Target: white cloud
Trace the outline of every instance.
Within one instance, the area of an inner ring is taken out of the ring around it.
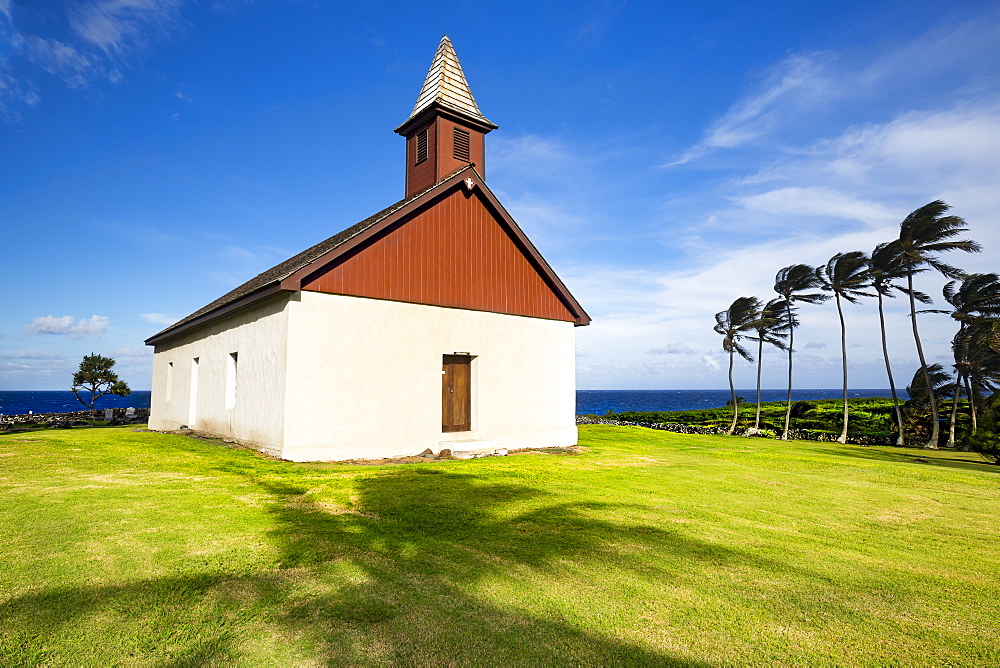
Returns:
[[[566,273],[567,283],[594,318],[592,326],[577,331],[581,342],[595,352],[579,370],[581,387],[713,387],[724,381],[725,362],[712,329],[713,315],[742,294],[770,298],[776,270],[793,263],[819,265],[836,253],[855,249],[866,251],[898,234],[899,223],[908,212],[934,199],[944,199],[969,222],[969,236],[985,246],[983,254],[949,253],[946,260],[969,271],[997,271],[1000,227],[993,224],[1000,201],[1000,94],[952,101],[945,107],[904,111],[879,123],[843,127],[799,145],[775,146],[763,168],[755,161],[725,184],[700,185],[701,195],[671,199],[662,232],[663,261],[638,262],[610,257],[600,265],[575,264]],[[796,332],[795,383],[798,387],[836,387],[839,383],[839,326],[834,306],[802,306],[802,327]],[[874,299],[845,308],[852,386],[886,386]],[[891,357],[897,377],[910,377],[917,362],[904,300],[886,302]],[[929,356],[948,360],[953,324],[947,316],[920,316],[921,337]],[[784,355],[773,348],[764,348],[764,387],[782,387],[785,381]],[[664,339],[699,349],[710,344],[715,351],[701,358],[664,355],[663,362],[649,363],[648,355],[662,348]],[[918,287],[939,300],[944,278],[930,273],[920,276]],[[736,360],[737,381],[752,383],[753,366]]]
[[[658,355],[679,354],[691,355],[698,354],[698,351],[692,348],[686,344],[681,342],[671,342],[664,346],[650,349],[646,352],[650,354]]]
[[[151,348],[147,347],[138,347],[129,346],[112,351],[109,356],[117,360],[121,358],[134,358],[143,359],[152,358],[153,352]]]
[[[53,39],[46,39],[29,35],[25,37],[26,53],[29,59],[48,73],[60,78],[72,88],[82,88],[87,86],[91,78],[101,75],[100,68],[86,56],[79,52],[76,48]]]
[[[70,26],[83,39],[99,48],[108,56],[116,56],[144,45],[177,29],[180,24],[180,12],[181,0],[95,0],[82,4],[70,13]]]
[[[73,33],[69,35],[35,34],[23,33],[13,24],[10,0],[0,0],[0,45],[5,46],[6,61],[26,60],[74,89],[92,88],[96,82],[105,81],[117,84],[123,81],[122,66],[128,58],[154,42],[166,40],[183,26],[180,10],[184,0],[88,0],[65,10],[65,17]],[[11,123],[22,121],[24,111],[38,104],[40,99],[37,88],[26,74],[12,75],[13,67],[0,72],[0,121]],[[58,18],[58,8],[53,10],[53,19]],[[179,92],[177,98],[185,100],[186,96]]]
[[[13,352],[0,354],[0,359],[13,360],[57,360],[61,361],[62,357],[58,354],[47,351],[33,350],[22,350]]]
[[[107,355],[116,360],[117,367],[130,371],[143,370],[151,370],[152,366],[153,350],[148,347],[135,347],[130,346],[112,351]]]
[[[792,137],[813,135],[817,127],[832,123],[863,123],[879,108],[901,109],[906,104],[911,110],[940,108],[943,100],[965,99],[976,100],[995,91],[996,44],[1000,41],[1000,15],[995,11],[959,24],[943,24],[904,44],[895,44],[879,53],[854,51],[793,54],[764,71],[755,90],[732,104],[726,113],[708,127],[701,140],[664,166],[679,166],[704,157],[713,152],[753,146],[763,150],[778,149],[797,143]],[[946,146],[947,137],[941,136],[941,143]]]
[[[103,336],[109,323],[109,317],[94,315],[89,318],[82,318],[77,320],[72,316],[66,315],[61,317],[51,316],[43,316],[35,317],[32,322],[24,328],[28,334],[41,335],[45,334],[52,335],[66,336],[73,339],[78,339],[90,336]]]
[[[153,323],[167,325],[172,325],[180,319],[179,317],[158,313],[143,313],[139,315],[146,320]]]
[[[9,362],[5,362],[0,364],[0,368],[4,371],[11,372],[9,371],[19,372],[30,369],[32,368],[28,365],[22,364],[16,364]]]
[[[572,34],[571,41],[578,43],[582,42],[589,46],[594,46],[601,40],[616,18],[626,6],[626,0],[607,0],[601,3],[591,15],[584,17],[587,21]],[[575,17],[583,14],[582,10],[580,13],[574,12]]]
[[[743,208],[769,214],[777,214],[833,217],[841,219],[885,223],[897,221],[898,212],[883,204],[857,197],[844,192],[820,186],[786,187],[736,198],[736,203]]]
[[[29,82],[20,80],[0,70],[0,121],[7,123],[17,123],[23,119],[22,110],[31,108],[37,105],[40,98],[34,86]]]
[[[702,140],[677,159],[666,166],[677,166],[701,157],[713,150],[732,148],[746,144],[774,130],[783,118],[807,108],[815,107],[822,98],[829,94],[829,83],[825,70],[831,54],[817,53],[791,55],[765,73],[759,90],[733,105],[705,134]]]

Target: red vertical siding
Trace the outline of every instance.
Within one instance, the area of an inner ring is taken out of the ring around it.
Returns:
[[[333,293],[570,321],[574,316],[476,194],[458,189],[413,217],[385,230],[362,247],[340,257],[333,266],[303,282],[302,289]]]

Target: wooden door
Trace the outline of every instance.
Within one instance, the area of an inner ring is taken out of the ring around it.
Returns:
[[[448,432],[467,431],[471,430],[471,363],[472,357],[467,355],[443,355],[442,389],[442,432]]]

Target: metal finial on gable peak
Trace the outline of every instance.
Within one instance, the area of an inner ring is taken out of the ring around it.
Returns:
[[[410,117],[412,118],[429,106],[436,102],[444,106],[489,123],[481,113],[472,94],[456,53],[448,36],[443,35]]]

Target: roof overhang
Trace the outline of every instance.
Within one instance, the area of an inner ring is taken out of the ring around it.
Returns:
[[[145,345],[154,345],[176,337],[185,332],[203,325],[211,321],[269,298],[288,291],[281,288],[280,284],[271,284],[234,301],[186,322],[175,327],[169,327],[144,341]]]
[[[396,133],[405,136],[411,134],[413,130],[427,123],[436,115],[461,124],[467,125],[485,134],[497,128],[498,126],[481,117],[477,118],[457,109],[444,104],[439,101],[434,101],[418,113],[412,116],[395,130]]]

